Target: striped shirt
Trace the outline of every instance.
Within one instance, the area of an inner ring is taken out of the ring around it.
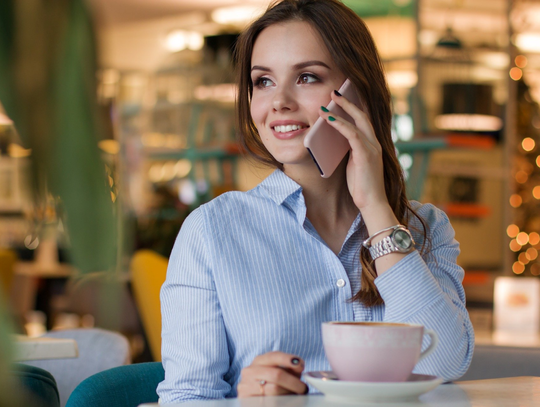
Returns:
[[[251,364],[255,356],[272,351],[280,351],[300,356],[305,362],[305,371],[330,370],[322,344],[321,323],[327,321],[388,321],[418,323],[439,333],[439,345],[435,351],[416,366],[415,372],[434,375],[450,380],[456,379],[466,372],[473,354],[474,334],[465,306],[465,298],[462,282],[464,271],[455,263],[460,250],[447,216],[431,204],[411,203],[430,227],[431,255],[424,257],[414,250],[374,281],[386,304],[370,307],[348,301],[360,288],[359,248],[367,233],[360,214],[353,223],[337,256],[321,238],[306,216],[306,208],[301,186],[277,169],[257,187],[247,192],[228,192],[193,211],[183,224],[170,258],[166,281],[161,291],[163,325],[162,336],[162,358],[166,376],[157,389],[162,404],[198,399],[216,399],[236,396],[241,369]],[[417,244],[422,244],[422,237],[411,228]],[[410,226],[420,227],[413,216]],[[425,336],[423,347],[427,347],[430,339]]]

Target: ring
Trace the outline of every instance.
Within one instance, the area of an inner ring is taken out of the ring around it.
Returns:
[[[266,384],[267,383],[266,380],[260,380],[259,382],[260,388],[260,392],[261,396],[265,396],[265,389],[264,387]]]

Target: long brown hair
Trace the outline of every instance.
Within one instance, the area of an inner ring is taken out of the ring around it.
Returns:
[[[276,168],[283,169],[283,165],[275,160],[263,144],[251,116],[250,105],[253,89],[250,73],[253,48],[258,35],[269,26],[290,21],[303,21],[308,23],[318,32],[333,60],[342,73],[351,80],[364,103],[376,135],[382,148],[385,190],[390,205],[400,223],[407,226],[410,213],[420,220],[423,230],[422,251],[426,241],[427,225],[412,209],[406,196],[404,176],[395,152],[395,148],[391,136],[391,98],[384,75],[384,68],[371,35],[365,24],[354,12],[337,0],[284,0],[270,5],[265,13],[248,27],[239,37],[235,50],[238,90],[236,111],[240,142],[246,151],[255,159]],[[383,301],[374,282],[377,275],[374,263],[370,256],[369,251],[362,246],[360,250],[360,259],[362,267],[361,290],[353,296],[352,301],[359,301],[368,306],[381,305]]]

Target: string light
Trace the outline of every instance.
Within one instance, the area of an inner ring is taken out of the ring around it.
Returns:
[[[528,152],[533,150],[535,147],[535,142],[532,138],[528,137],[527,137],[523,139],[522,144],[523,149]]]
[[[519,262],[515,262],[512,267],[512,271],[516,274],[518,274],[518,275],[523,273],[525,269],[525,265]]]
[[[522,68],[524,68],[527,64],[528,60],[527,59],[524,55],[518,55],[517,57],[516,55],[515,61],[514,61],[517,67]]]
[[[525,171],[521,170],[516,173],[515,178],[518,183],[522,184],[526,183],[528,179],[528,175]]]
[[[509,200],[511,206],[515,208],[517,208],[522,205],[522,200],[521,196],[517,194],[512,194]]]
[[[512,224],[507,227],[507,234],[510,238],[514,238],[518,235],[519,231],[520,231],[518,226],[514,224]]]
[[[515,240],[517,239],[512,239],[509,245],[511,250],[514,252],[517,252],[521,250],[522,248],[522,246]]]
[[[521,232],[517,235],[516,240],[521,246],[522,246],[526,245],[529,241],[529,237],[527,233],[525,232]]]
[[[532,275],[536,276],[540,275],[540,265],[537,263],[536,263],[532,265],[530,270]]]
[[[513,79],[515,81],[521,80],[523,73],[521,69],[517,67],[513,67],[512,69],[511,67],[509,74],[512,80]]]
[[[518,259],[522,264],[527,265],[529,262],[529,260],[525,252],[523,252],[519,254]]]
[[[536,259],[538,256],[538,251],[532,247],[528,249],[527,250],[525,253],[527,257],[527,259],[531,261]]]
[[[536,232],[531,232],[529,235],[529,244],[533,246],[538,245],[536,244],[540,243],[540,234],[539,234]]]

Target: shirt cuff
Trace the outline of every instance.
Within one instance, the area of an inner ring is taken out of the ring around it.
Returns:
[[[402,321],[406,320],[418,312],[422,311],[427,305],[431,304],[440,298],[441,292],[441,288],[430,270],[420,255],[416,250],[409,254],[385,272],[374,281],[385,304],[385,321]]]

